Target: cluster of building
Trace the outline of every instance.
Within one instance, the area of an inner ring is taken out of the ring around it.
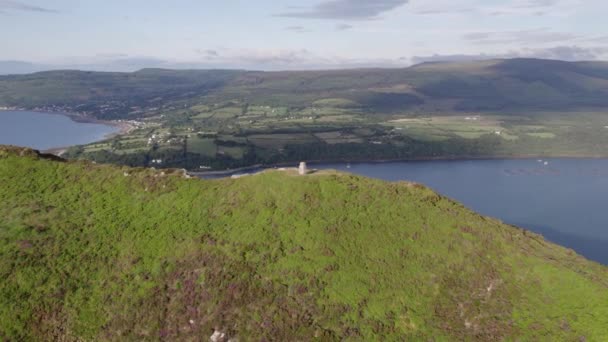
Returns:
[[[169,133],[161,133],[159,134],[151,134],[153,135],[148,138],[148,143],[147,141],[148,146],[150,146],[156,144],[175,144],[175,145],[184,143],[184,137],[175,137],[173,136]]]
[[[115,122],[120,123],[124,123],[130,125],[130,126],[135,128],[138,129],[145,127],[146,124],[143,122],[138,121],[134,120],[114,120]]]

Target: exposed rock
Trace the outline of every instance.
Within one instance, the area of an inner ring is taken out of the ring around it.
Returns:
[[[218,330],[215,330],[213,334],[210,336],[209,341],[212,342],[224,342],[227,340],[226,335],[226,334]]]

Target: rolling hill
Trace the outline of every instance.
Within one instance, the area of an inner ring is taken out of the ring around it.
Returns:
[[[0,340],[206,340],[213,336],[221,340],[288,340],[293,341],[376,340],[577,340],[600,341],[608,339],[608,268],[585,259],[534,234],[476,214],[422,186],[406,182],[390,183],[330,171],[299,177],[290,172],[272,171],[244,178],[209,181],[188,178],[181,171],[118,167],[84,162],[69,162],[27,149],[0,146],[0,326]]]
[[[71,70],[59,71],[48,71],[25,75],[18,75],[0,76],[0,106],[14,106],[26,108],[47,107],[62,107],[69,111],[92,113],[99,118],[126,118],[131,108],[140,106],[149,107],[157,106],[168,99],[174,101],[194,95],[200,96],[206,94],[212,89],[220,87],[238,72],[217,70],[180,71],[153,69],[145,69],[134,73],[92,72]],[[112,111],[101,114],[104,107],[111,107]]]
[[[271,105],[293,107],[310,106],[320,100],[337,98],[349,101],[354,106],[372,114],[400,111],[416,108],[439,110],[508,110],[519,109],[534,110],[571,109],[604,106],[608,104],[608,64],[599,62],[568,62],[532,59],[506,59],[499,60],[464,62],[426,63],[403,69],[371,69],[287,72],[227,71],[217,70],[175,70],[147,69],[132,73],[112,73],[69,71],[54,71],[23,75],[0,76],[0,106],[12,106],[30,108],[45,106],[64,106],[80,112],[89,112],[100,118],[127,118],[133,107],[155,108],[193,102],[211,104],[235,100],[256,105]],[[100,112],[100,106],[116,106],[110,114]]]

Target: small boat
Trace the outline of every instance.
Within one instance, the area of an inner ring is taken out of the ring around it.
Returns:
[[[347,163],[346,168],[349,169],[351,168],[351,164],[349,163]]]

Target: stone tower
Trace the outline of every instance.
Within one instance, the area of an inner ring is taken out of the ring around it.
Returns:
[[[299,170],[299,175],[306,175],[307,173],[307,166],[306,162],[300,162],[298,172]]]

